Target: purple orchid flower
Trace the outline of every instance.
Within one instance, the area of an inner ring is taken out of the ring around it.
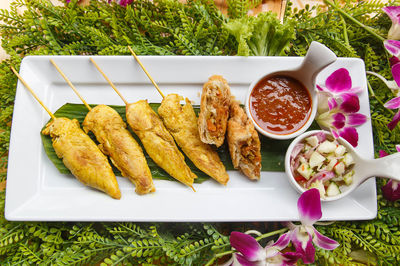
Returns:
[[[387,184],[382,187],[382,192],[384,197],[388,200],[393,202],[400,199],[400,187],[399,182],[398,182],[391,179],[387,182]],[[384,157],[388,155],[388,153],[382,150],[380,150],[379,153],[380,157]],[[400,145],[396,145],[396,149],[399,153],[400,151]]]
[[[392,22],[391,28],[389,30],[388,35],[388,39],[395,40],[399,40],[400,38],[400,6],[388,6],[381,9],[388,15]]]
[[[280,236],[277,242],[268,244],[264,249],[253,237],[246,234],[238,232],[232,232],[230,238],[231,246],[239,252],[232,257],[228,265],[294,265],[300,257],[304,263],[310,263],[314,262],[315,256],[315,249],[313,243],[319,247],[324,249],[331,250],[335,249],[339,244],[335,241],[321,234],[312,225],[322,217],[320,194],[318,189],[314,188],[308,190],[301,195],[297,204],[301,225],[296,225],[290,222],[287,225],[290,231]],[[291,252],[281,253],[280,251],[288,246],[291,240],[297,252]]]
[[[281,236],[275,243],[271,242],[264,248],[258,243],[256,239],[249,235],[244,233],[233,231],[230,236],[230,242],[232,247],[236,249],[239,253],[233,255],[231,259],[226,265],[234,265],[232,266],[241,265],[294,265],[300,257],[301,259],[301,254],[292,252],[281,253],[280,250],[284,249],[289,244],[290,240],[287,234]]]
[[[121,6],[125,7],[133,2],[133,0],[115,0],[117,1],[115,2]]]
[[[337,242],[321,234],[312,225],[322,217],[320,194],[319,189],[313,188],[302,193],[297,203],[301,224],[302,225],[296,225],[290,222],[289,221],[288,226],[291,230],[280,237],[289,237],[293,244],[296,250],[296,252],[302,254],[302,259],[304,263],[313,263],[315,256],[315,248],[313,244],[323,249],[332,250],[339,246]]]
[[[344,68],[340,68],[331,74],[327,79],[324,87],[317,85],[319,102],[318,107],[318,115],[316,119],[317,122],[322,128],[330,130],[335,138],[342,137],[355,147],[358,145],[358,135],[357,131],[354,127],[362,124],[366,122],[367,118],[365,115],[358,113],[360,106],[359,100],[357,93],[361,91],[361,88],[357,87],[352,87],[352,81],[348,70]]]

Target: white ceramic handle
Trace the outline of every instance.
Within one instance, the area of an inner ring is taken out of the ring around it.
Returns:
[[[323,68],[336,61],[337,57],[331,50],[324,45],[318,42],[313,41],[310,46],[305,57],[304,58],[302,63],[300,67],[302,73],[310,73],[308,74],[313,80],[316,76]]]
[[[361,169],[365,169],[365,173],[362,173],[363,179],[367,179],[373,176],[385,178],[389,178],[400,182],[400,153],[394,153],[396,154],[389,155],[381,158],[370,160],[365,160],[365,167],[361,167]]]

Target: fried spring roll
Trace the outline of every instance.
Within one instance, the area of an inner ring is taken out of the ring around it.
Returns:
[[[140,101],[127,105],[126,112],[127,122],[135,133],[140,139],[145,149],[154,162],[174,178],[193,189],[192,185],[195,178],[197,177],[186,164],[184,157],[177,147],[172,136],[168,131],[159,117],[152,109],[145,99]]]
[[[212,149],[209,145],[202,142],[199,135],[196,115],[190,101],[186,98],[186,105],[181,106],[180,102],[184,98],[176,94],[168,94],[163,100],[158,110],[158,113],[162,119],[166,127],[172,135],[178,145],[182,150],[195,165],[199,169],[219,182],[224,185],[228,182],[229,178],[224,166],[220,160],[217,152]]]
[[[230,106],[230,118],[228,122],[227,133],[227,139],[233,166],[238,169],[251,180],[259,180],[261,168],[261,161],[260,142],[258,134],[253,125],[237,101],[232,100]]]
[[[84,184],[102,191],[116,199],[120,199],[121,195],[117,181],[107,158],[99,149],[90,137],[80,128],[79,123],[76,119],[71,120],[66,118],[57,118],[47,124],[45,128],[42,132],[45,135],[50,135],[54,149],[58,157],[61,158],[64,164],[78,180]]]
[[[82,125],[85,132],[92,131],[100,144],[99,145],[100,150],[106,155],[110,156],[111,161],[121,172],[122,176],[127,177],[136,187],[135,191],[139,194],[145,194],[155,191],[151,173],[141,147],[126,128],[126,124],[118,113],[112,108],[106,105],[98,105],[89,111]]]
[[[214,144],[218,147],[222,145],[224,141],[229,113],[230,91],[228,83],[222,76],[215,75],[210,77],[208,81],[204,84],[201,97],[201,102],[198,123],[198,127],[201,140],[205,143]]]

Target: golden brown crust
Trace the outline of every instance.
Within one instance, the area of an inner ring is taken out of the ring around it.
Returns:
[[[198,122],[198,127],[201,140],[205,143],[214,144],[218,147],[222,145],[224,141],[226,130],[229,113],[230,91],[228,83],[222,76],[215,75],[210,77],[203,87],[201,98],[200,110]]]
[[[66,118],[57,118],[48,123],[42,133],[46,135],[50,135],[54,149],[58,157],[62,159],[64,164],[78,180],[84,184],[105,192],[113,198],[120,199],[121,195],[117,181],[111,167],[108,162],[107,158],[99,149],[93,141],[79,126],[79,122],[75,119],[71,120]]]
[[[172,135],[178,145],[182,150],[195,165],[199,169],[225,186],[228,181],[229,177],[219,157],[217,152],[212,149],[209,145],[202,142],[199,135],[196,115],[190,101],[186,98],[186,104],[182,106],[180,102],[184,98],[176,94],[168,94],[163,100],[158,110],[158,112],[166,127]]]
[[[172,136],[165,127],[158,115],[156,114],[145,100],[143,100],[127,105],[126,111],[127,121],[131,128],[140,139],[146,151],[156,164],[165,170],[166,172],[179,181],[193,188],[192,186],[194,179],[198,177],[192,172],[185,162],[184,157],[177,147]]]
[[[99,105],[95,107],[87,114],[83,123],[83,128],[85,132],[92,131],[96,137],[97,141],[100,143],[99,146],[103,153],[109,156],[112,162],[121,172],[122,176],[127,177],[136,187],[135,191],[139,194],[145,194],[155,191],[151,173],[141,147],[126,128],[126,124],[118,113],[112,108],[106,105]]]
[[[256,180],[260,179],[261,163],[260,141],[258,134],[249,118],[247,116],[244,110],[242,109],[237,101],[233,100],[232,99],[230,107],[230,118],[228,122],[227,135],[227,139],[232,160],[233,166],[245,174],[249,179]]]

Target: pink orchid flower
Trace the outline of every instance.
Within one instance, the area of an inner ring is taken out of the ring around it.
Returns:
[[[399,182],[395,181],[390,179],[386,185],[382,187],[382,192],[384,197],[388,200],[393,202],[400,199],[400,189]],[[382,150],[380,150],[379,153],[380,157],[384,157],[388,155],[388,153]],[[396,149],[399,153],[400,151],[400,145],[396,145]]]
[[[318,189],[312,188],[302,193],[297,203],[301,224],[302,225],[296,225],[290,222],[289,221],[288,226],[291,230],[280,237],[283,237],[288,234],[296,250],[296,252],[302,254],[302,259],[304,263],[313,263],[315,256],[315,248],[313,244],[323,249],[332,250],[339,246],[337,242],[321,234],[312,225],[322,217],[320,194]]]
[[[236,249],[239,253],[233,255],[232,259],[227,263],[234,266],[239,265],[294,265],[301,256],[302,255],[292,252],[281,253],[280,250],[284,249],[289,244],[290,240],[287,235],[282,235],[276,243],[271,242],[264,248],[258,243],[256,239],[249,235],[244,233],[233,231],[230,236],[230,242],[232,247]]]
[[[388,15],[392,22],[391,28],[389,30],[388,35],[388,39],[395,40],[399,40],[400,38],[400,6],[388,6],[381,9]]]
[[[360,106],[359,100],[357,93],[361,91],[361,88],[357,87],[352,87],[352,81],[348,70],[344,68],[340,68],[331,74],[327,79],[324,87],[317,85],[319,102],[318,107],[318,115],[316,119],[317,123],[323,128],[331,131],[334,137],[342,137],[355,147],[358,145],[358,135],[357,131],[354,127],[365,123],[367,119],[365,115],[358,113]]]
[[[322,217],[320,194],[317,188],[312,188],[301,194],[297,204],[301,225],[296,225],[290,222],[287,225],[290,231],[280,236],[276,243],[271,243],[264,248],[252,237],[246,234],[238,232],[232,232],[230,238],[231,245],[239,252],[231,259],[232,265],[241,265],[293,265],[300,257],[304,263],[314,263],[315,251],[313,243],[319,247],[324,249],[331,250],[335,249],[339,244],[335,241],[321,234],[312,225]],[[288,246],[291,240],[297,252],[292,252],[280,253],[281,250]]]

